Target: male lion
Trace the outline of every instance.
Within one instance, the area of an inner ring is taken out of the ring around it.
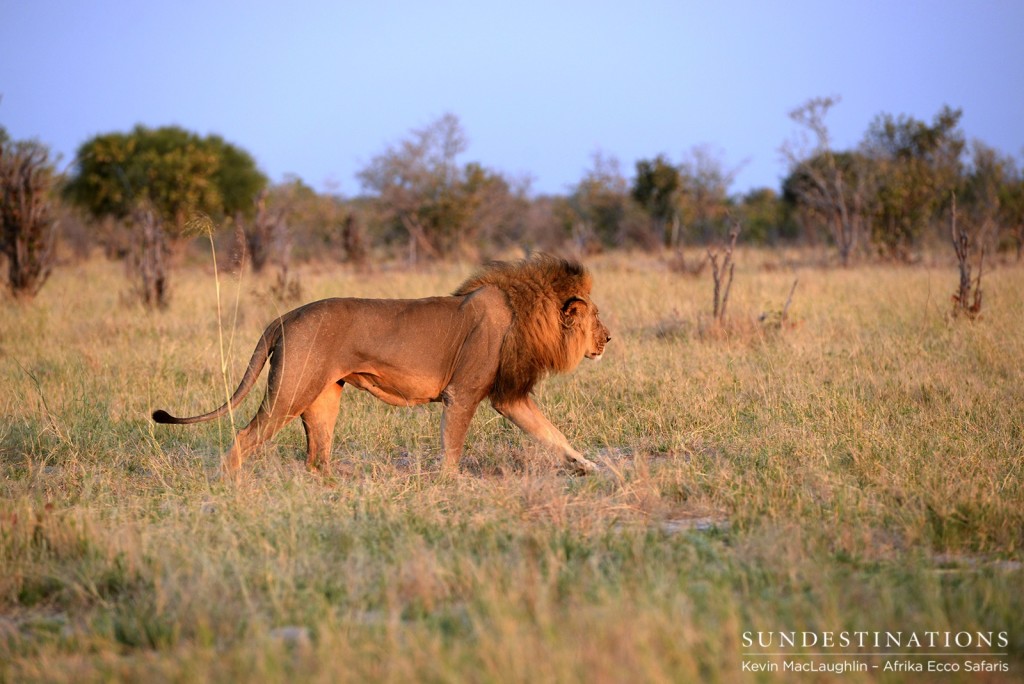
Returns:
[[[238,406],[254,385],[269,357],[270,367],[266,393],[254,419],[239,432],[222,465],[227,473],[236,472],[249,454],[296,416],[301,416],[307,438],[307,467],[325,472],[330,470],[331,448],[341,392],[346,382],[392,405],[406,406],[442,401],[441,447],[445,469],[457,468],[470,419],[485,396],[499,413],[547,446],[559,450],[577,472],[592,472],[596,466],[573,448],[561,432],[545,418],[530,395],[535,384],[549,372],[570,372],[583,358],[600,359],[611,337],[590,297],[592,278],[580,263],[542,254],[516,262],[492,262],[459,286],[452,295],[409,300],[334,298],[303,305],[272,322],[261,336],[238,388],[228,402],[210,413],[179,419],[160,409],[151,415],[157,423],[190,424],[217,418]]]

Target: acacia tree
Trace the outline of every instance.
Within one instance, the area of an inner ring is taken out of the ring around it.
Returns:
[[[843,266],[848,266],[855,251],[862,243],[866,234],[871,210],[873,175],[864,157],[853,153],[837,154],[832,150],[829,132],[824,120],[829,110],[839,102],[838,98],[822,97],[812,99],[790,113],[790,118],[804,128],[797,138],[786,143],[781,150],[790,167],[790,173],[785,183],[785,192],[792,202],[807,209],[804,217],[812,220],[816,217],[828,226]]]
[[[51,194],[54,184],[55,172],[46,147],[35,141],[11,142],[4,128],[0,126],[0,252],[6,257],[8,264],[8,287],[16,298],[29,299],[36,295],[49,276],[53,263],[56,220],[53,213]]]
[[[189,219],[199,212],[217,218],[251,210],[254,196],[266,185],[266,179],[257,169],[251,155],[216,136],[204,138],[175,126],[152,129],[139,125],[131,132],[99,135],[82,144],[77,152],[72,175],[64,190],[68,198],[97,219],[112,218],[127,223],[135,237],[129,252],[129,266],[141,281],[141,299],[147,307],[165,308],[168,302],[167,286],[169,254],[185,235]]]

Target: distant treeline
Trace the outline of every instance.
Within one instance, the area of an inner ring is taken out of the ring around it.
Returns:
[[[598,153],[580,181],[564,195],[532,195],[528,180],[518,180],[475,161],[463,162],[467,139],[458,118],[450,113],[383,150],[358,173],[363,194],[348,198],[316,191],[297,176],[270,184],[249,153],[217,136],[202,137],[174,126],[99,135],[82,144],[67,175],[57,175],[45,145],[36,141],[12,141],[0,127],[3,192],[3,251],[11,268],[23,268],[32,258],[52,259],[56,234],[75,255],[100,247],[112,258],[129,258],[137,272],[166,271],[166,257],[198,233],[214,233],[222,254],[259,270],[269,263],[321,259],[364,265],[377,260],[479,259],[513,248],[593,252],[611,248],[671,249],[717,241],[738,225],[741,242],[770,245],[793,243],[833,246],[841,263],[866,258],[909,260],[932,239],[948,239],[950,210],[955,198],[959,220],[979,246],[1020,256],[1024,245],[1024,175],[1015,160],[978,141],[968,142],[959,126],[961,112],[945,106],[930,123],[905,116],[877,115],[854,150],[833,150],[824,118],[836,100],[819,97],[791,112],[796,134],[780,146],[790,169],[780,188],[762,188],[738,195],[731,192],[735,174],[710,147],[698,146],[676,161],[664,155],[638,161],[629,178],[614,158]],[[157,305],[161,301],[160,281],[144,285]],[[36,267],[38,286],[50,267]]]

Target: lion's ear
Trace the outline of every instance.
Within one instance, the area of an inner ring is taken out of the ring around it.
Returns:
[[[573,325],[584,316],[586,315],[588,306],[585,300],[574,296],[565,301],[562,308],[563,322],[567,327]]]

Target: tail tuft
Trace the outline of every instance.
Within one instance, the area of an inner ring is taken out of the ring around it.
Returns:
[[[152,413],[152,419],[157,423],[166,424],[170,424],[175,423],[175,419],[170,414],[163,410],[157,410]]]

